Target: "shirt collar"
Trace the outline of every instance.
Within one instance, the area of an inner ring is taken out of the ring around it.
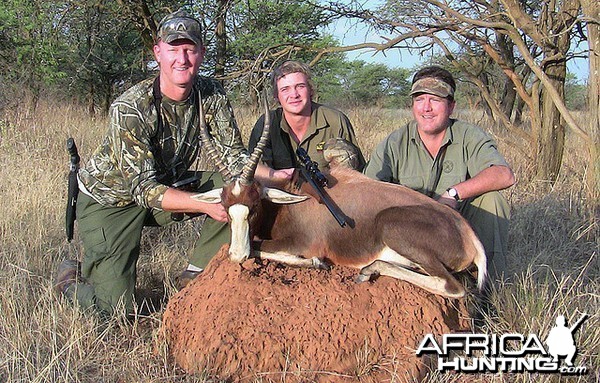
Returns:
[[[411,142],[418,144],[422,144],[422,141],[418,133],[417,126],[417,122],[414,120],[408,124],[408,131]],[[444,140],[442,146],[450,145],[453,141],[453,126],[456,120],[454,119],[450,119],[450,122],[445,134]]]
[[[328,127],[329,125],[323,113],[319,113],[318,110],[321,105],[315,102],[311,102],[311,121],[306,133],[304,136],[303,141],[314,135],[318,130]],[[289,135],[291,129],[287,121],[283,112],[282,113],[280,128]]]

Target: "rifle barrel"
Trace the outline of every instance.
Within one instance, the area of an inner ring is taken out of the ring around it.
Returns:
[[[570,327],[570,332],[574,332],[581,323],[586,319],[587,319],[588,315],[589,314],[584,313],[577,321],[574,325]]]
[[[324,189],[317,184],[314,179],[311,178],[309,173],[305,168],[301,168],[302,175],[312,187],[318,194],[321,200],[336,220],[341,227],[345,227],[346,223],[346,218],[332,202],[329,196]]]

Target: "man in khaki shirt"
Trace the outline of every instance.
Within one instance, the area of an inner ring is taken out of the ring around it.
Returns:
[[[506,201],[499,191],[513,185],[515,181],[513,172],[499,151],[493,138],[479,127],[450,118],[455,106],[454,95],[456,86],[453,76],[443,68],[432,66],[421,69],[415,74],[411,88],[413,121],[393,132],[377,146],[364,171],[367,176],[379,180],[401,184],[429,196],[458,211],[468,220],[484,246],[488,260],[488,271],[492,281],[506,276],[506,244],[510,211]]]
[[[286,61],[274,71],[272,78],[274,95],[281,107],[269,112],[271,117],[270,135],[262,157],[263,164],[258,167],[256,177],[264,182],[275,179],[289,179],[298,164],[296,153],[298,147],[305,149],[312,160],[316,162],[321,170],[327,169],[328,163],[325,157],[335,156],[337,161],[360,171],[364,166],[364,158],[356,143],[355,133],[347,116],[339,111],[312,101],[314,90],[309,67],[297,61]],[[263,114],[254,126],[249,142],[249,151],[253,150],[261,135],[265,118]]]

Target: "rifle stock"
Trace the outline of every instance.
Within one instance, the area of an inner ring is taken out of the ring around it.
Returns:
[[[67,241],[69,242],[73,239],[74,229],[74,223],[76,219],[76,204],[79,191],[77,177],[77,173],[79,169],[80,159],[76,145],[73,138],[68,138],[67,143],[67,149],[70,156],[68,183],[68,194],[65,219],[66,227],[66,233]]]

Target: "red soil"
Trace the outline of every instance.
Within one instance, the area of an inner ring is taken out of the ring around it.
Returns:
[[[331,271],[291,268],[267,262],[261,265],[249,260],[241,266],[227,260],[227,249],[223,248],[200,276],[171,299],[164,314],[162,329],[174,362],[189,373],[206,373],[210,376],[229,381],[264,382],[353,382],[412,381],[421,377],[428,371],[423,359],[415,356],[415,350],[426,333],[441,334],[467,330],[469,323],[464,301],[446,299],[429,293],[406,282],[383,277],[371,282],[356,284],[353,279],[358,271],[335,266]]]

